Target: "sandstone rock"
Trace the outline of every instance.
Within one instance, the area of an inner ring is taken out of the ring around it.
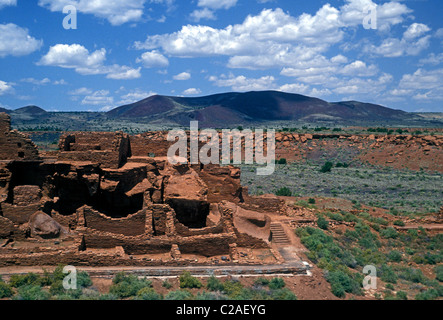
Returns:
[[[29,225],[31,232],[31,237],[36,237],[36,236],[47,239],[59,238],[64,231],[60,224],[58,223],[48,215],[43,212],[39,211],[32,215],[29,221]]]

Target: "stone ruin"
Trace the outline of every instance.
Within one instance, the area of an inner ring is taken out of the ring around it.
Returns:
[[[29,266],[65,264],[95,266],[151,266],[234,263],[239,264],[260,264],[264,262],[254,256],[254,251],[267,252],[270,257],[267,261],[277,264],[285,262],[271,244],[271,213],[279,214],[281,202],[278,198],[260,199],[250,198],[240,185],[240,170],[232,166],[170,164],[165,157],[168,144],[162,144],[148,135],[130,136],[121,132],[111,133],[67,133],[60,138],[59,151],[54,157],[41,157],[35,145],[24,134],[10,130],[9,117],[0,113],[0,267],[19,265]]]

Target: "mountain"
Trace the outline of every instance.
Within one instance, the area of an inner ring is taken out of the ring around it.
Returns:
[[[189,120],[198,120],[202,126],[213,127],[231,126],[238,124],[255,123],[267,121],[371,121],[410,120],[417,117],[409,113],[373,104],[353,101],[330,103],[320,99],[306,96],[275,91],[262,91],[256,92],[237,93],[233,92],[192,98],[165,96],[156,95],[132,104],[119,107],[108,112],[107,117],[117,119],[140,119],[154,123],[170,123],[182,125],[189,125]]]
[[[25,107],[24,107],[11,111],[11,113],[24,115],[39,116],[46,115],[47,113],[46,111],[41,108],[37,106],[27,106]]]

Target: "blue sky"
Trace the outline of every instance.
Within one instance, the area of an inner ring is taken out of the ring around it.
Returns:
[[[443,0],[408,0],[403,1],[357,0],[306,1],[292,0],[115,0],[0,0],[0,107],[14,109],[28,105],[37,105],[49,111],[103,111],[140,100],[154,94],[185,96],[198,96],[231,91],[276,90],[318,97],[328,101],[356,100],[375,103],[402,110],[443,112]],[[72,4],[77,10],[77,29],[64,29],[63,22],[68,15],[62,8]]]

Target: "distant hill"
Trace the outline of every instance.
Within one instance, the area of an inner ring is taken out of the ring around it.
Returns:
[[[45,110],[37,106],[35,106],[31,105],[33,106],[29,106],[23,107],[9,112],[16,114],[26,114],[34,116],[39,116],[48,114],[47,113]]]
[[[226,93],[194,98],[177,97],[156,95],[132,104],[119,107],[108,112],[107,117],[121,119],[142,119],[146,121],[175,123],[181,125],[189,125],[189,120],[199,120],[202,126],[215,127],[258,122],[276,121],[349,121],[410,120],[417,117],[406,112],[392,109],[378,105],[354,101],[330,103],[323,100],[306,96],[275,91],[262,91],[258,92],[236,93]]]

